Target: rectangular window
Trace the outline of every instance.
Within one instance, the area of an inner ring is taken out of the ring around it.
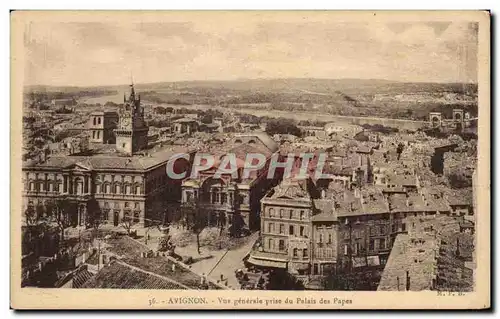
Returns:
[[[380,249],[386,249],[386,243],[384,238],[381,238],[379,244]]]
[[[303,257],[304,259],[308,257],[308,249],[303,249]]]
[[[268,233],[272,233],[273,231],[274,226],[273,223],[268,223]]]
[[[302,209],[300,212],[300,220],[303,220],[305,217],[305,213]]]
[[[332,242],[332,235],[330,234],[328,234],[328,244],[331,244]]]
[[[284,240],[279,240],[279,251],[284,251],[285,249],[285,245]]]
[[[299,249],[295,248],[293,250],[293,257],[298,257],[298,250]]]
[[[346,243],[344,246],[344,255],[348,255],[348,246]]]
[[[386,229],[385,225],[381,225],[380,228],[380,233],[381,235],[385,235],[386,233]]]
[[[374,251],[375,249],[374,245],[375,247],[374,240],[372,239],[370,239],[369,244],[369,249],[370,251]]]
[[[406,230],[406,223],[402,223],[402,231],[405,232]]]
[[[284,224],[280,224],[280,234],[284,234]]]
[[[294,235],[294,227],[295,226],[291,225],[289,227],[289,235]]]
[[[304,226],[300,226],[300,234],[299,232],[300,236],[304,236],[305,227]]]

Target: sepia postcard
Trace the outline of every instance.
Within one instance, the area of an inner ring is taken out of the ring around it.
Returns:
[[[18,309],[490,309],[490,12],[482,11],[12,11],[11,20],[11,308]]]

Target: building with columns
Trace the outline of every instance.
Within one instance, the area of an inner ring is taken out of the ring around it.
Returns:
[[[210,169],[201,172],[196,179],[189,178],[182,181],[182,204],[198,203],[207,219],[207,225],[214,226],[223,223],[229,232],[238,233],[244,229],[258,229],[260,224],[260,199],[273,187],[278,184],[281,178],[279,173],[275,174],[274,178],[268,180],[267,175],[271,156],[278,152],[278,146],[265,132],[255,132],[243,134],[236,134],[228,144],[230,148],[227,152],[223,151],[213,155],[221,159],[228,153],[232,153],[236,156],[238,168],[236,177],[230,174],[223,174],[218,178],[213,177],[218,169],[220,161]],[[252,153],[263,154],[266,158],[266,164],[260,170],[252,172],[248,177],[243,177],[243,171],[246,155]]]
[[[39,215],[50,216],[54,214],[57,203],[64,199],[66,204],[65,211],[68,226],[88,226],[91,219],[97,216],[105,223],[118,226],[126,216],[133,224],[144,225],[153,220],[167,222],[176,216],[181,202],[181,180],[170,179],[166,173],[166,167],[169,160],[175,154],[188,153],[187,148],[172,146],[155,151],[147,149],[147,126],[144,121],[144,114],[140,102],[140,98],[136,97],[132,85],[130,97],[120,112],[119,126],[116,130],[116,145],[94,144],[92,149],[65,156],[52,156],[44,159],[40,162],[25,162],[22,169],[24,190],[23,197],[23,212],[32,209]],[[174,166],[175,173],[189,172],[191,167],[190,161],[185,159],[177,159]],[[98,125],[97,115],[93,114],[90,120]],[[106,113],[102,113],[101,124],[106,123]],[[142,150],[140,154],[135,153]]]

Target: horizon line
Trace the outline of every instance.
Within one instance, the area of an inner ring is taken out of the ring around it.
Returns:
[[[133,83],[134,86],[159,84],[164,83],[174,84],[177,83],[193,83],[200,82],[198,83],[217,82],[227,82],[256,81],[269,80],[267,81],[278,80],[322,80],[345,81],[380,81],[405,84],[455,84],[478,85],[477,81],[473,82],[459,81],[410,81],[392,80],[380,78],[353,78],[349,77],[343,78],[305,77],[264,77],[262,78],[248,78],[226,79],[195,80],[165,81],[147,82]],[[119,84],[107,84],[85,85],[64,85],[42,84],[27,84],[23,86],[24,88],[37,86],[48,87],[78,88],[92,88],[105,87],[126,86],[130,86],[130,83],[123,83]]]

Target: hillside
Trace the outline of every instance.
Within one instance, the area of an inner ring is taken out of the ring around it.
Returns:
[[[234,109],[248,108],[274,110],[314,112],[341,115],[389,117],[422,120],[426,119],[430,111],[439,111],[448,114],[454,108],[462,108],[474,115],[477,115],[477,85],[457,83],[407,83],[382,80],[346,79],[297,79],[244,79],[232,81],[204,81],[145,83],[136,84],[136,90],[141,93],[142,99],[147,102],[157,104],[192,105],[218,105]],[[73,95],[79,98],[102,96],[105,101],[107,96],[120,95],[128,91],[128,84],[120,86],[82,87],[53,87],[45,86],[27,87],[25,92],[45,92],[49,93],[62,92],[66,95]]]

